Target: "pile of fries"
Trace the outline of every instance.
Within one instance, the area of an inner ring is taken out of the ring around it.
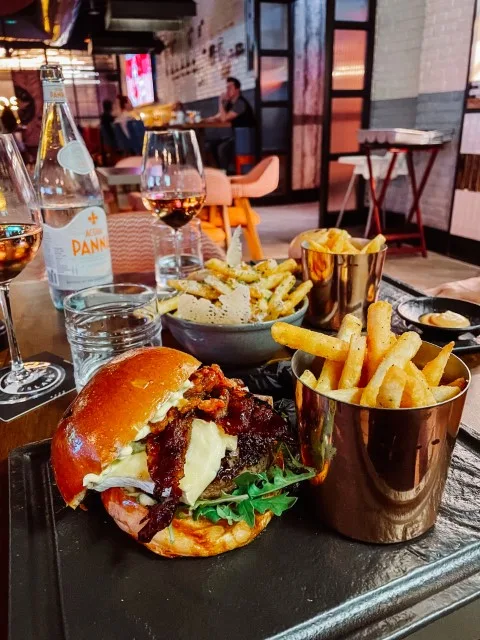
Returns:
[[[336,337],[318,333],[279,322],[272,326],[272,336],[279,343],[288,347],[301,350],[325,359],[319,378],[307,369],[300,378],[306,385],[319,392],[335,399],[364,406],[396,409],[430,406],[453,398],[465,387],[466,381],[463,377],[446,384],[441,384],[445,367],[454,346],[454,342],[445,345],[434,359],[420,369],[412,362],[422,343],[420,336],[413,331],[397,336],[391,332],[392,306],[386,302],[380,301],[369,305],[366,336],[361,335],[361,321],[352,315],[345,315]]]
[[[181,293],[159,303],[159,313],[165,313],[181,310],[183,296],[192,296],[202,301],[203,314],[205,318],[206,301],[215,306],[228,306],[233,293],[245,287],[248,307],[245,322],[255,322],[272,320],[292,314],[303,301],[312,287],[312,282],[308,280],[297,285],[295,274],[299,269],[295,260],[291,259],[279,263],[271,258],[252,266],[244,262],[235,267],[229,266],[227,262],[217,259],[211,259],[205,265],[205,269],[194,273],[188,279],[178,280],[169,280],[168,285]],[[194,301],[190,298],[189,308],[195,308]],[[178,317],[185,317],[177,312]],[[228,322],[222,314],[223,321]],[[187,319],[193,320],[196,318],[188,317]]]
[[[323,253],[340,254],[356,254],[377,253],[381,251],[386,242],[386,238],[381,233],[366,244],[355,239],[345,230],[334,228],[332,229],[321,229],[310,232],[306,240],[309,249]]]

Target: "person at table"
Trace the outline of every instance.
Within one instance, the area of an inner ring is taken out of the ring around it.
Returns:
[[[243,95],[241,91],[241,83],[236,77],[228,77],[226,83],[226,91],[219,98],[219,111],[215,115],[205,119],[204,121],[213,123],[217,122],[230,123],[233,128],[256,128],[256,122],[253,108]],[[235,156],[235,140],[233,132],[210,143],[210,149],[218,167],[227,171]]]
[[[137,119],[132,105],[128,97],[119,94],[118,99],[118,111],[114,121],[115,124],[120,124],[123,131],[127,138],[130,138],[129,131],[128,132],[127,122],[133,120]]]
[[[115,138],[112,124],[113,125],[115,118],[113,114],[113,104],[111,100],[105,99],[102,103],[103,109],[102,113],[100,117],[101,131],[102,137],[104,138],[104,142],[108,147],[115,148],[116,146]]]

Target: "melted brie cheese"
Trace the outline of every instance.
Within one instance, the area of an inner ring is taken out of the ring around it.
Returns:
[[[232,451],[237,448],[237,437],[225,435],[215,422],[209,422],[199,419],[195,419],[192,424],[190,443],[187,450],[184,468],[184,476],[179,484],[182,491],[182,501],[189,505],[193,505],[206,488],[214,479],[221,465],[222,460],[227,450]]]
[[[149,493],[153,492],[154,484],[148,472],[146,451],[144,450],[118,459],[103,470],[101,474],[87,474],[83,480],[83,486],[100,492],[113,487],[137,487]]]
[[[214,422],[209,422],[199,419],[195,419],[192,424],[190,441],[187,449],[184,470],[184,475],[179,484],[182,491],[182,502],[192,506],[203,492],[214,479],[221,465],[221,462],[227,451],[234,451],[237,447],[237,436],[227,436]],[[154,484],[148,472],[146,450],[133,453],[132,445],[127,445],[120,450],[119,457],[99,474],[86,474],[83,480],[83,487],[101,492],[111,487],[136,487],[147,493],[153,493]],[[171,406],[177,406],[188,386],[181,393],[174,394],[157,409],[156,420],[160,415],[164,417]],[[150,430],[147,425],[143,428],[149,430],[141,437],[146,437]]]

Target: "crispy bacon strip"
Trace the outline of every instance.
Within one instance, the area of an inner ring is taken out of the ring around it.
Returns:
[[[171,408],[162,422],[151,424],[152,432],[147,438],[147,454],[148,468],[155,485],[154,495],[160,502],[150,508],[144,527],[139,531],[139,542],[149,542],[154,535],[172,522],[181,494],[179,483],[183,476],[186,453],[190,439],[192,422],[195,417],[214,421],[229,435],[238,436],[238,452],[233,458],[229,455],[224,457],[216,480],[232,480],[243,468],[255,465],[262,459],[266,462],[272,459],[275,447],[280,442],[294,444],[294,439],[285,420],[266,403],[244,390],[236,380],[228,380],[217,365],[203,367],[195,372],[190,379],[194,386],[184,394],[188,402],[182,408]]]
[[[190,439],[192,424],[194,417],[193,412],[188,414],[175,416],[161,432],[149,435],[147,439],[147,464],[151,477],[155,484],[154,495],[160,502],[150,509],[144,527],[139,531],[138,538],[140,542],[149,542],[156,533],[169,525],[173,519],[177,505],[182,493],[179,484],[184,475],[184,468],[186,453]]]

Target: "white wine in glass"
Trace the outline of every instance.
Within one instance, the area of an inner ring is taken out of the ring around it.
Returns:
[[[148,131],[144,137],[141,189],[144,205],[160,220],[174,230],[176,277],[183,277],[190,266],[184,263],[189,257],[182,256],[181,237],[179,230],[199,214],[205,200],[206,192],[203,165],[195,133],[193,130],[180,131],[176,130]]]
[[[41,215],[36,202],[34,191],[22,159],[12,135],[4,134],[0,136],[0,303],[4,316],[11,357],[11,370],[0,378],[0,404],[10,404],[27,401],[49,392],[61,383],[65,376],[65,372],[60,366],[44,362],[22,362],[13,326],[10,302],[10,283],[34,258],[40,248],[42,237]]]

